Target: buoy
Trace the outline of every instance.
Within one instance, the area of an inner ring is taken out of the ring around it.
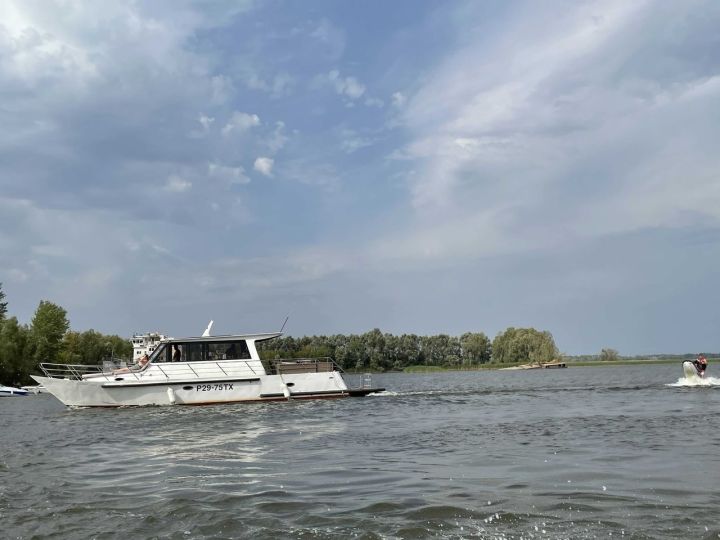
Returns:
[[[172,388],[168,388],[167,391],[168,398],[171,405],[174,405],[176,402],[176,400],[174,392]]]

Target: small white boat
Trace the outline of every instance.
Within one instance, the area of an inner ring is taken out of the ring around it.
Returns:
[[[28,391],[23,389],[5,386],[0,385],[0,397],[15,397],[26,396],[30,393]]]
[[[40,364],[45,376],[31,376],[68,407],[104,407],[166,405],[195,405],[237,402],[350,397],[362,396],[385,389],[369,387],[365,382],[362,388],[349,389],[340,370],[330,359],[298,359],[276,360],[262,363],[254,343],[278,337],[281,333],[253,334],[180,338],[166,338],[158,344],[146,364],[114,369],[82,365]]]

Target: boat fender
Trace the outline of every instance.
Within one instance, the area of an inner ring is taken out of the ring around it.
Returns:
[[[291,392],[288,386],[286,384],[284,385],[283,386],[283,393],[285,397],[289,400],[290,400],[291,396]]]
[[[174,392],[172,388],[168,388],[167,391],[167,393],[169,401],[170,404],[173,405],[176,403],[176,398]]]

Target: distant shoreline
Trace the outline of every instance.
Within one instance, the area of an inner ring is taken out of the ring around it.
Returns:
[[[401,372],[406,373],[424,373],[462,371],[500,370],[505,368],[516,367],[527,365],[526,363],[504,364],[495,364],[489,363],[484,365],[447,367],[437,366],[424,366],[420,365],[407,367]],[[624,366],[633,365],[657,365],[683,363],[681,359],[661,359],[633,360],[605,361],[565,361],[567,368],[580,367]],[[716,359],[709,359],[711,364]]]

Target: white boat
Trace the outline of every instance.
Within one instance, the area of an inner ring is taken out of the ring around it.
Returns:
[[[384,390],[364,384],[362,388],[349,389],[340,370],[330,359],[300,359],[272,360],[265,365],[260,359],[255,344],[282,335],[279,333],[192,337],[178,339],[169,338],[159,343],[146,365],[112,370],[82,365],[40,364],[45,376],[32,376],[36,381],[68,407],[102,407],[168,405],[194,405],[237,402],[349,397],[366,395]]]
[[[0,385],[0,397],[15,397],[26,396],[29,394],[28,391],[23,389],[5,386]]]

